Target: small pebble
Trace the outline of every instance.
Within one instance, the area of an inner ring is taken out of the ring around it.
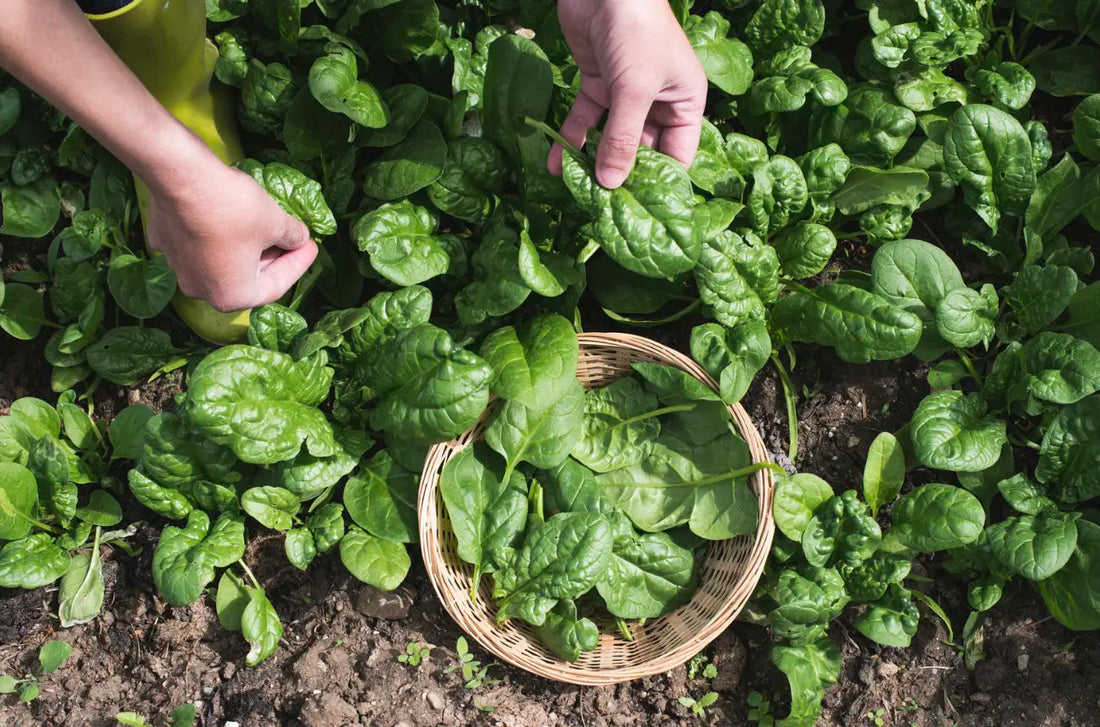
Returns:
[[[887,661],[878,662],[877,669],[878,674],[883,677],[893,677],[898,673],[900,669],[897,665]]]
[[[412,723],[403,720],[394,724],[393,727],[415,727]]]
[[[234,675],[236,670],[236,665],[229,661],[225,666],[222,672],[223,679],[227,680],[231,679]]]
[[[436,691],[428,691],[425,696],[426,699],[433,709],[439,711],[443,709],[445,704],[442,694]]]
[[[228,721],[224,723],[224,727],[240,727],[239,723],[235,721]]]
[[[338,613],[343,611],[344,605],[342,601],[336,601],[335,606],[335,611]]]
[[[1026,671],[1029,663],[1029,655],[1026,653],[1021,653],[1017,658],[1017,666],[1019,671]]]
[[[365,616],[390,620],[401,620],[408,617],[414,600],[411,591],[401,588],[394,591],[386,591],[369,585],[365,585],[356,592],[354,599],[354,605],[356,610]]]
[[[969,700],[973,702],[987,704],[991,702],[991,699],[989,695],[984,693],[978,693],[970,694]]]

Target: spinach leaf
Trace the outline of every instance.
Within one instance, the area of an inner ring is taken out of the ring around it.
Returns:
[[[447,463],[440,477],[440,492],[450,517],[457,541],[457,552],[460,558],[475,566],[475,587],[481,573],[495,571],[506,559],[506,555],[524,526],[527,514],[527,489],[522,475],[514,470],[507,480],[503,480],[504,466],[486,445],[476,444],[461,451]]]
[[[841,650],[828,638],[821,638],[799,645],[779,645],[771,647],[772,662],[788,677],[791,689],[791,710],[784,722],[794,725],[809,725],[814,723],[821,714],[823,697],[826,689],[836,683],[839,676],[841,661]]]
[[[777,481],[773,510],[776,525],[785,536],[799,543],[806,528],[817,509],[834,495],[832,487],[818,476],[808,473],[798,473]]]
[[[668,277],[691,270],[699,261],[703,243],[702,222],[694,213],[696,207],[690,179],[682,164],[672,158],[644,147],[639,150],[633,169],[623,185],[613,190],[604,189],[596,180],[587,160],[567,151],[563,156],[563,179],[579,206],[595,219],[591,230],[593,237],[613,260],[633,272],[653,278]]]
[[[876,436],[869,449],[863,473],[863,493],[873,518],[881,507],[892,502],[900,491],[903,484],[906,471],[905,455],[897,437],[887,432],[883,432]]]
[[[276,530],[283,531],[289,530],[293,525],[294,519],[300,508],[298,497],[291,491],[282,488],[265,486],[251,488],[242,493],[240,498],[241,508],[249,515],[266,527]]]
[[[727,326],[736,326],[740,321],[764,319],[767,304],[778,298],[779,262],[774,248],[761,244],[753,245],[734,233],[726,231],[704,244],[695,273],[699,289],[699,295],[716,319]]]
[[[709,539],[726,539],[755,530],[757,519],[756,502],[746,478],[759,468],[752,465],[746,444],[732,433],[704,445],[693,446],[663,434],[653,445],[646,457],[636,463],[596,476],[607,498],[624,511],[634,524],[643,531],[655,532],[689,523],[693,533]]]
[[[915,352],[921,358],[931,360],[941,355],[949,346],[938,333],[936,324],[937,308],[950,291],[966,287],[961,274],[952,260],[940,249],[928,243],[916,240],[901,240],[884,244],[875,255],[872,265],[873,291],[920,318],[923,326],[921,340]]]
[[[357,473],[350,477],[344,488],[343,502],[348,513],[357,525],[376,537],[393,542],[404,543],[414,543],[418,541],[416,507],[418,480],[416,473],[410,472],[399,465],[387,451],[383,450],[370,459]]]
[[[0,587],[9,588],[35,589],[52,583],[65,574],[69,568],[70,556],[54,543],[53,539],[46,533],[35,533],[24,538],[7,542],[0,550]]]
[[[856,363],[897,358],[912,352],[921,338],[922,326],[919,317],[897,306],[878,294],[845,284],[834,283],[794,292],[776,302],[772,310],[772,323],[792,339],[834,346],[840,359]]]
[[[294,458],[304,445],[309,454],[319,457],[333,456],[337,450],[331,425],[316,406],[328,396],[334,371],[324,366],[323,359],[310,358],[298,361],[283,353],[239,345],[231,345],[215,351],[201,361],[190,376],[185,411],[190,421],[213,441],[228,446],[244,463],[269,464]]]
[[[655,618],[669,613],[690,598],[697,576],[692,551],[679,546],[665,533],[653,533],[615,539],[607,570],[596,583],[596,587],[612,615],[622,618]]]
[[[498,602],[497,621],[501,624],[514,616],[536,626],[542,625],[550,612],[559,601],[573,599],[589,591],[606,572],[612,551],[612,534],[607,519],[598,513],[560,513],[543,522],[532,525],[523,544],[494,575],[493,596]]]
[[[934,392],[921,401],[913,415],[911,433],[915,453],[920,462],[929,467],[960,472],[975,472],[987,469],[998,460],[1003,445],[1007,442],[1006,422],[987,414],[986,402],[977,394],[967,395],[959,391],[947,390]]]
[[[541,626],[536,626],[534,630],[536,637],[553,653],[568,662],[576,662],[582,652],[592,651],[597,647],[599,635],[597,627],[589,618],[579,618],[575,602],[569,600],[561,600],[547,615],[545,621]]]
[[[1051,495],[1057,499],[1070,503],[1088,500],[1100,494],[1100,448],[1095,447],[1100,438],[1100,395],[1093,395],[1058,411],[1043,438],[1038,462],[1035,472],[1036,479],[1048,486]]]
[[[1007,113],[990,106],[972,104],[962,107],[952,115],[948,123],[944,147],[945,170],[962,189],[967,204],[996,232],[1002,213],[1021,215],[1037,183],[1029,137],[1018,121]]]
[[[38,492],[34,474],[24,466],[13,462],[0,462],[0,540],[18,540],[28,535],[34,523],[34,511],[38,501]]]
[[[887,595],[870,604],[867,609],[855,622],[856,629],[867,638],[881,645],[900,648],[908,647],[917,630],[919,619],[919,613],[912,601],[911,591],[897,585],[891,585]]]
[[[585,394],[583,386],[575,379],[555,403],[545,410],[532,409],[516,401],[508,401],[496,411],[485,432],[485,440],[491,448],[503,456],[507,462],[506,477],[522,460],[543,469],[555,467],[563,462],[578,444],[582,434]]]
[[[1035,515],[1024,515],[1012,517],[987,527],[985,534],[990,551],[1006,569],[1027,579],[1037,581],[1051,577],[1067,564],[1073,555],[1077,544],[1078,532],[1077,522],[1081,513],[1063,513],[1055,511],[1046,511]]]
[[[351,574],[360,581],[384,590],[393,590],[405,579],[411,564],[409,556],[405,545],[380,539],[352,524],[340,541],[340,559]]]
[[[444,441],[461,433],[474,424],[488,403],[492,370],[484,360],[472,353],[456,346],[447,331],[425,324],[399,331],[395,337],[383,345],[369,368],[369,379],[380,400],[370,419],[372,426],[398,437],[429,443]]]
[[[772,344],[766,324],[762,321],[749,320],[729,329],[715,324],[704,324],[693,329],[690,342],[692,356],[713,376],[718,378],[720,395],[725,402],[731,404],[739,402],[746,392],[756,374],[767,362],[772,350]]]
[[[246,656],[246,665],[255,666],[273,654],[277,648],[283,632],[283,628],[279,617],[263,589],[244,587],[248,600],[240,616],[241,633],[251,646]]]
[[[571,324],[559,315],[537,317],[518,327],[506,326],[491,332],[482,343],[480,354],[493,369],[492,391],[496,395],[536,411],[546,410],[574,387],[579,351],[576,335]]]
[[[657,418],[658,399],[655,395],[645,390],[636,379],[624,377],[607,386],[585,392],[583,433],[572,452],[573,457],[590,469],[600,472],[608,472],[640,461],[649,451],[660,430],[660,424]]]
[[[382,201],[399,200],[431,185],[441,178],[446,161],[447,145],[439,128],[430,121],[421,120],[410,131],[407,137],[400,143],[387,149],[375,160],[366,166],[363,182],[363,190],[366,195]]]
[[[240,517],[224,514],[211,525],[208,515],[199,510],[193,510],[189,514],[185,528],[168,526],[163,530],[153,555],[152,569],[154,581],[158,590],[168,603],[175,605],[187,605],[198,599],[204,589],[214,578],[216,568],[226,567],[242,557],[245,549],[244,526]]]
[[[332,112],[343,114],[356,123],[369,128],[377,129],[386,126],[390,120],[389,111],[376,89],[369,83],[358,79],[357,61],[352,50],[336,43],[326,45],[326,53],[315,60],[310,68],[308,76],[308,86],[311,94],[322,106]]]
[[[1054,321],[1065,309],[1076,292],[1078,284],[1077,274],[1072,268],[1056,265],[1038,266],[1030,265],[1022,268],[1013,282],[1004,289],[1004,298],[1015,314],[1020,324],[1030,333],[1037,333]]]
[[[1094,565],[1100,549],[1100,526],[1088,520],[1077,521],[1077,543],[1069,562],[1049,578],[1037,582],[1036,587],[1054,618],[1068,628],[1076,630],[1094,630],[1100,626],[1100,573]]]
[[[921,486],[900,498],[894,508],[892,533],[902,545],[920,552],[932,552],[961,547],[977,541],[985,522],[985,513],[981,504],[975,496],[960,488],[942,484],[932,483]]]
[[[689,15],[684,30],[696,53],[710,83],[732,96],[741,95],[747,90],[752,80],[753,55],[747,46],[739,40],[729,37],[730,22],[717,11],[710,11],[704,16]]]
[[[442,236],[436,234],[437,220],[427,208],[416,206],[406,200],[383,205],[360,218],[352,229],[352,236],[361,251],[368,253],[371,267],[385,278],[398,285],[405,286],[415,285],[447,272],[451,262],[449,254],[443,245]]]
[[[90,553],[79,553],[73,557],[65,574],[60,581],[58,614],[60,623],[64,627],[91,622],[99,615],[105,595],[105,589],[102,563],[99,551],[98,531]]]

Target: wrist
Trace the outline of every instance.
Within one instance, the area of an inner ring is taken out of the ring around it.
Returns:
[[[162,122],[151,128],[150,137],[152,141],[131,159],[122,159],[135,175],[141,179],[154,195],[170,199],[183,200],[219,172],[225,169],[225,165],[201,139],[173,117],[166,113]]]

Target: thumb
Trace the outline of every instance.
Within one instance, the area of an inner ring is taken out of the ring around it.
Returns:
[[[261,265],[256,282],[256,302],[252,305],[257,306],[278,300],[300,279],[317,257],[318,247],[307,236],[305,242],[295,249],[286,251],[276,257],[267,257]]]

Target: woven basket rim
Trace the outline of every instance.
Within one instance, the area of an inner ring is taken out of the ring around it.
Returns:
[[[770,550],[775,528],[771,508],[774,495],[774,481],[770,468],[763,468],[754,474],[751,483],[758,500],[758,524],[744,569],[734,587],[703,628],[656,658],[624,666],[593,668],[561,661],[551,663],[525,656],[522,649],[505,642],[503,637],[508,625],[501,627],[472,610],[468,597],[450,597],[445,590],[443,573],[448,567],[439,544],[441,499],[438,494],[439,473],[450,458],[478,439],[494,408],[492,401],[473,426],[456,439],[432,446],[426,459],[418,492],[418,516],[422,556],[430,582],[443,607],[464,632],[486,650],[507,663],[548,679],[580,685],[606,685],[666,672],[684,663],[722,633],[736,619],[760,579]],[[657,360],[685,371],[717,392],[718,386],[714,379],[694,361],[678,351],[645,337],[626,333],[582,333],[578,335],[582,361],[587,357],[608,357],[598,349],[608,349]],[[740,404],[726,405],[739,433],[749,446],[753,463],[770,462],[771,458],[749,415]],[[531,639],[524,628],[511,638],[524,644]],[[647,625],[674,617],[682,608],[667,616],[650,620]],[[487,588],[483,580],[482,591],[488,598]],[[718,546],[712,543],[711,552]]]

